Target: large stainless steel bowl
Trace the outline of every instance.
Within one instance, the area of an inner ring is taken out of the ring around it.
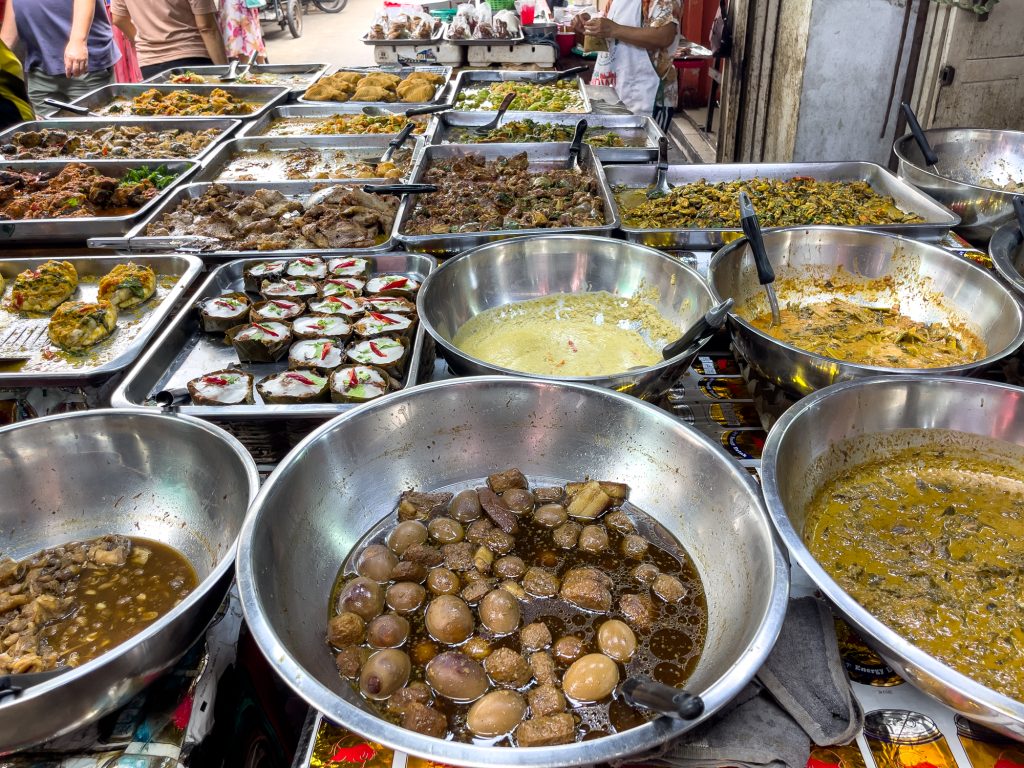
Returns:
[[[926,165],[922,153],[913,136],[907,135],[895,140],[893,150],[899,161],[898,175],[958,214],[962,220],[957,230],[973,242],[986,243],[998,227],[1013,216],[1011,201],[1013,193],[980,185],[984,178],[1001,185],[1011,181],[1024,183],[1024,131],[960,128],[928,129],[925,134],[938,158],[937,172]]]
[[[687,688],[705,698],[705,718],[733,697],[758,669],[774,641],[784,614],[788,587],[787,567],[773,540],[758,489],[747,473],[712,441],[653,406],[604,388],[498,376],[447,380],[399,392],[338,417],[309,436],[277,467],[255,502],[239,541],[238,582],[246,618],[258,645],[285,681],[315,709],[367,738],[416,755],[454,765],[551,767],[600,763],[639,752],[681,734],[694,724],[663,718],[625,732],[586,742],[549,748],[491,748],[444,741],[409,731],[376,716],[337,671],[324,639],[329,596],[339,568],[358,540],[394,508],[400,492],[413,487],[428,490],[477,480],[498,469],[515,466],[534,479],[563,480],[587,476],[628,482],[632,501],[652,515],[688,549],[706,586],[709,614],[706,647]]]
[[[1024,294],[1024,234],[1016,221],[1011,221],[998,229],[992,237],[989,244],[989,255],[1000,275],[1020,294]]]
[[[811,395],[790,408],[770,432],[763,455],[762,478],[765,498],[774,523],[795,566],[799,566],[894,670],[915,686],[970,719],[1018,739],[1024,739],[1024,704],[987,688],[935,659],[890,629],[862,607],[825,572],[804,544],[802,535],[807,504],[826,478],[855,462],[883,456],[894,448],[927,440],[927,429],[956,430],[1024,445],[1024,390],[1005,385],[961,378],[900,376],[841,383]],[[866,439],[856,452],[842,450],[845,440]]]
[[[254,462],[239,442],[221,429],[195,418],[114,410],[101,410],[31,420],[0,430],[0,554],[21,558],[47,547],[110,533],[151,538],[173,546],[189,559],[201,581],[196,590],[166,615],[138,635],[93,660],[24,691],[19,697],[0,700],[0,754],[23,748],[67,732],[122,705],[178,659],[203,632],[223,600],[230,583],[237,535],[260,480]]]
[[[646,368],[611,376],[570,377],[538,376],[497,366],[467,355],[452,343],[460,327],[477,313],[506,304],[561,293],[604,291],[628,298],[643,289],[656,291],[655,307],[683,331],[712,308],[711,294],[699,274],[673,258],[652,248],[601,237],[556,235],[514,239],[482,246],[449,260],[427,278],[421,287],[417,301],[419,315],[426,331],[433,337],[453,372],[460,375],[507,374],[558,381],[586,383],[638,394],[648,393],[653,382],[685,361],[683,354]]]
[[[845,273],[844,284],[851,280],[890,277],[893,285],[886,298],[899,304],[901,312],[917,321],[963,325],[979,334],[988,351],[985,358],[964,365],[927,369],[898,369],[836,361],[786,344],[752,326],[746,318],[768,308],[748,243],[744,238],[721,249],[711,260],[708,279],[715,297],[733,297],[737,306],[729,321],[734,344],[761,376],[800,396],[840,381],[889,374],[966,375],[1013,353],[1024,341],[1024,315],[1018,302],[1002,283],[985,270],[937,246],[905,238],[863,230],[834,227],[773,229],[762,234],[765,246],[776,273],[779,304],[805,299],[825,300],[826,293],[787,293],[786,281],[825,277]]]

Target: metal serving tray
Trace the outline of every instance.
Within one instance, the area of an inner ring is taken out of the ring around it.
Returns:
[[[464,70],[459,73],[452,90],[451,101],[456,104],[460,93],[470,88],[485,86],[492,83],[506,81],[522,81],[543,84],[555,73],[546,72],[509,70]],[[582,79],[576,75],[575,80],[578,86],[583,102],[583,112],[559,113],[552,114],[588,114],[592,112],[592,106]],[[548,113],[533,112],[534,116]],[[497,110],[497,104],[494,110],[484,111],[492,113]],[[476,111],[474,110],[459,110],[463,111]]]
[[[638,146],[595,148],[598,159],[603,163],[645,163],[657,161],[659,140],[664,134],[652,118],[644,116],[620,115],[562,113],[508,112],[503,119],[503,123],[519,120],[532,120],[539,123],[573,126],[584,117],[588,123],[588,129],[603,132],[611,131],[621,135],[624,141],[633,142]],[[431,140],[431,144],[470,143],[450,140],[454,128],[473,128],[484,125],[493,119],[493,113],[473,111],[453,111],[437,115],[438,127]]]
[[[852,161],[825,163],[750,164],[706,164],[669,166],[668,181],[674,186],[705,180],[709,182],[726,182],[762,178],[783,179],[801,176],[823,181],[867,181],[877,193],[892,196],[902,210],[920,215],[926,221],[914,224],[866,225],[861,228],[907,236],[922,240],[937,241],[960,222],[958,216],[879,165],[870,162]],[[742,229],[685,229],[681,228],[647,229],[632,228],[622,225],[621,230],[627,240],[662,249],[718,248],[742,235]],[[649,187],[655,182],[656,170],[653,166],[607,166],[604,171],[611,188],[621,186],[641,188]],[[616,213],[621,219],[621,213],[616,202]]]
[[[157,275],[157,293],[138,308],[120,311],[116,330],[111,336],[80,355],[65,354],[48,341],[47,329],[51,313],[22,313],[7,310],[7,300],[14,278],[22,271],[35,268],[46,261],[46,257],[0,259],[0,273],[8,284],[0,308],[0,386],[14,387],[87,385],[108,378],[133,364],[203,268],[201,260],[191,256],[169,255],[135,258],[136,263],[150,266]],[[97,295],[100,279],[115,266],[130,261],[126,256],[84,256],[54,257],[59,260],[72,262],[79,275],[79,284],[71,300],[94,301]]]
[[[184,160],[162,160],[157,164],[164,165],[171,172],[179,174],[178,179],[133,213],[120,216],[72,217],[40,219],[14,219],[0,220],[0,240],[41,243],[79,243],[93,237],[114,237],[124,234],[140,219],[156,208],[200,167],[197,162]],[[117,178],[129,171],[145,165],[152,167],[157,163],[151,160],[80,160],[81,165],[98,168],[103,174]],[[10,169],[19,172],[35,172],[50,171],[56,174],[70,163],[65,160],[40,160],[36,161],[12,161],[0,162],[0,169]]]
[[[179,186],[123,237],[102,238],[98,237],[89,240],[89,248],[107,248],[135,253],[172,252],[201,254],[206,260],[223,261],[249,257],[261,257],[265,260],[323,253],[324,249],[290,249],[259,251],[222,250],[216,240],[200,236],[147,236],[146,231],[149,224],[158,220],[165,214],[175,210],[180,202],[186,198],[200,198],[213,184],[208,182]],[[304,200],[314,191],[330,183],[297,181],[277,183],[245,182],[233,182],[222,185],[234,190],[254,192],[260,189],[275,189],[292,199]],[[365,248],[333,249],[333,253],[346,254],[389,251],[394,247],[393,235],[376,246]],[[361,186],[359,183],[338,186]]]
[[[448,23],[442,23],[438,29],[432,34],[430,38],[400,39],[396,40],[382,39],[369,39],[368,33],[361,38],[362,42],[367,45],[374,46],[391,46],[414,45],[433,45],[439,42],[447,32],[448,27]]]
[[[271,74],[281,76],[280,82],[265,84],[275,87],[288,87],[292,94],[300,94],[310,85],[322,76],[331,66],[326,63],[302,63],[298,64],[254,64],[250,70],[252,74]],[[170,83],[172,77],[189,73],[211,79],[203,85],[225,86],[248,85],[244,83],[220,83],[218,78],[228,73],[229,65],[170,68],[142,82],[156,84]]]
[[[583,145],[580,157],[581,168],[595,175],[604,205],[606,222],[602,226],[582,227],[540,228],[483,232],[416,235],[403,233],[404,225],[414,212],[418,195],[405,195],[399,207],[394,237],[409,250],[440,255],[452,255],[489,242],[515,237],[557,234],[589,234],[609,236],[619,225],[619,218],[601,164],[589,146]],[[568,157],[570,143],[523,143],[525,144],[436,145],[426,147],[415,168],[412,183],[420,183],[433,160],[450,158],[468,154],[478,154],[489,160],[527,152],[531,171],[563,166]]]
[[[151,131],[175,130],[196,132],[211,129],[220,131],[219,135],[209,144],[193,156],[182,158],[144,158],[141,162],[148,162],[170,160],[198,160],[211,152],[241,125],[241,121],[235,120],[200,118],[178,120],[171,124],[161,119],[144,118],[111,119],[105,118],[75,118],[71,119],[52,119],[32,121],[19,124],[0,132],[0,146],[10,143],[14,134],[29,131],[45,130],[71,131],[88,133],[110,127],[120,125],[138,127]],[[88,159],[79,154],[47,158],[51,160]],[[129,153],[121,157],[112,158],[119,160],[124,159],[133,160],[138,159]],[[1,154],[0,159],[6,159]]]
[[[200,117],[207,119],[238,120],[249,120],[257,117],[288,98],[290,88],[269,86],[241,86],[226,84],[221,86],[156,84],[130,84],[118,83],[101,87],[72,102],[73,105],[83,107],[95,112],[99,112],[99,116],[106,118],[132,118],[157,119],[164,121],[175,121],[194,120]],[[132,99],[152,89],[167,93],[174,91],[184,91],[196,93],[210,93],[214,88],[219,88],[245,101],[256,104],[257,108],[245,115],[225,115],[169,117],[103,112],[120,99]],[[58,112],[62,117],[70,119],[74,117]]]
[[[278,106],[257,118],[244,124],[237,134],[238,138],[247,137],[266,136],[279,137],[312,135],[308,132],[318,118],[325,118],[337,115],[361,114],[364,103],[335,103],[319,102],[319,103]],[[425,132],[414,136],[432,137],[436,127],[436,123],[429,114],[410,119],[426,123]],[[284,133],[267,134],[276,121],[295,122],[295,130]],[[314,134],[326,136],[386,137],[391,138],[396,134]],[[428,105],[422,104],[403,104],[398,109],[408,109]],[[396,108],[398,104],[387,107]]]
[[[396,183],[375,177],[334,176],[330,177],[309,176],[304,179],[289,179],[285,177],[284,158],[288,152],[303,149],[314,150],[325,162],[340,154],[351,160],[377,160],[387,149],[391,137],[376,135],[354,137],[320,136],[239,138],[224,143],[208,158],[194,178],[193,182],[218,181],[241,181],[236,178],[224,176],[227,166],[237,159],[258,154],[271,155],[267,167],[254,170],[252,174],[264,177],[255,180],[270,183],[293,180],[358,182],[363,183]],[[399,151],[411,151],[408,176],[422,151],[423,141],[410,139]],[[312,174],[321,171],[327,166],[319,166],[311,169]]]
[[[340,67],[330,74],[345,72],[361,72],[366,74],[381,73],[392,74],[404,78],[417,71],[441,75],[444,79],[442,83],[436,87],[434,96],[428,103],[438,103],[446,93],[450,85],[453,67],[438,65],[423,65],[421,66],[382,66],[360,67]],[[351,103],[360,106],[381,106],[398,110],[403,107],[410,108],[417,105],[400,102],[337,102],[308,100],[304,96],[297,99],[300,104],[327,105]]]
[[[204,374],[239,365],[234,349],[223,342],[223,334],[203,332],[200,328],[198,310],[191,304],[184,307],[112,394],[113,407],[152,408],[160,407],[151,399],[159,392],[166,391],[176,395],[187,394],[186,383]],[[200,417],[231,420],[255,420],[279,418],[330,418],[358,406],[332,403],[272,405],[262,403],[255,389],[255,383],[265,376],[287,369],[287,359],[274,363],[245,363],[241,369],[254,375],[254,395],[257,404],[236,406],[198,406],[190,404],[178,406],[177,411]],[[422,254],[398,252],[384,253],[364,253],[363,256],[371,260],[374,272],[403,274],[422,282],[437,264],[433,258]],[[269,260],[269,257],[233,261],[216,269],[194,295],[195,301],[243,290],[243,272],[248,265]],[[407,368],[402,384],[403,388],[412,387],[429,376],[434,367],[435,353],[431,339],[424,331],[422,323],[417,323]],[[324,251],[319,254],[327,259],[340,254],[336,251]]]

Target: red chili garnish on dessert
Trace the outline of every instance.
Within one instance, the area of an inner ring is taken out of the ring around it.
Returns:
[[[355,260],[349,260],[344,262],[337,264],[335,268],[344,268],[354,266],[356,264]]]
[[[203,378],[204,382],[220,386],[225,386],[229,384],[228,380],[222,377],[216,376],[208,376]]]
[[[383,286],[382,290],[386,290],[405,286],[408,282],[408,278],[400,278],[390,282]]]
[[[378,321],[387,325],[393,324],[397,324],[397,321],[377,312],[370,312],[369,315],[374,319]]]
[[[286,376],[303,384],[313,386],[316,384],[312,380],[305,376],[298,373],[288,372]]]
[[[214,303],[221,306],[226,307],[230,309],[235,309],[237,304],[227,300],[219,299],[214,302]]]
[[[296,260],[307,266],[316,266],[317,262],[314,260],[309,258],[303,257]]]
[[[358,386],[358,378],[356,374],[356,370],[353,368],[349,370],[349,382],[350,386],[354,387]]]
[[[376,355],[380,357],[386,357],[386,356],[373,341],[369,341],[369,346],[372,352]]]
[[[269,303],[271,303],[279,308],[283,309],[288,310],[292,309],[295,305],[291,303],[286,301],[273,300]]]
[[[257,328],[274,337],[278,337],[280,334],[258,323],[252,324]]]
[[[322,360],[326,358],[332,347],[332,344],[329,342],[327,342],[322,345],[321,358]]]

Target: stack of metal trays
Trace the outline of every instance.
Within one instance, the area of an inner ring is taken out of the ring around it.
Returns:
[[[452,66],[428,65],[423,66],[363,67],[340,67],[332,74],[352,72],[368,75],[376,73],[392,74],[403,79],[416,72],[422,72],[439,75],[443,78],[443,82],[436,86],[434,96],[428,103],[438,103],[448,92],[453,70]],[[399,102],[337,102],[338,103],[351,103],[363,106],[372,104],[385,106],[397,110],[416,105]],[[331,104],[335,102],[310,100],[302,96],[297,99],[300,104]]]
[[[587,135],[612,135],[621,139],[623,146],[593,146],[598,158],[603,164],[620,163],[648,163],[657,161],[659,139],[665,135],[652,118],[643,116],[590,114],[585,116],[570,113],[507,112],[503,118],[502,126],[514,121],[531,121],[544,125],[563,126],[569,134],[565,140],[571,139],[573,129],[579,120],[585,117],[588,124]],[[432,144],[465,143],[490,143],[487,138],[474,136],[474,129],[490,122],[494,114],[472,111],[451,111],[439,115],[437,121],[438,125],[431,138]],[[501,142],[510,143],[509,139],[502,137]]]
[[[877,164],[857,161],[853,162],[770,164],[702,164],[669,166],[667,178],[672,187],[705,181],[709,183],[745,181],[756,178],[773,179],[808,178],[820,181],[845,182],[865,181],[879,194],[891,196],[900,210],[918,215],[923,222],[873,225],[868,223],[857,225],[862,228],[924,240],[938,241],[960,222],[958,216]],[[621,230],[627,240],[662,249],[716,249],[743,235],[740,228],[701,229],[676,227],[641,229],[622,224]],[[657,168],[653,165],[607,166],[604,170],[608,183],[615,194],[616,215],[620,220],[624,218],[624,211],[618,200],[623,190],[642,190],[653,186]]]
[[[330,65],[325,63],[300,63],[298,64],[255,64],[237,80],[229,83],[222,83],[219,79],[228,73],[229,65],[222,65],[170,68],[144,81],[148,84],[199,84],[224,86],[239,85],[287,86],[292,98],[296,98],[329,69]],[[198,78],[185,83],[174,83],[174,77],[189,77]],[[246,78],[253,78],[254,82]]]
[[[456,105],[456,109],[469,109],[458,106],[459,96],[469,90],[482,88],[498,82],[517,81],[539,85],[548,84],[552,77],[552,73],[546,72],[503,70],[463,70],[456,79],[452,93],[451,100]],[[562,111],[579,114],[592,112],[592,106],[582,79],[577,76],[573,79],[579,92],[582,108]],[[493,112],[498,109],[500,98],[488,109]],[[543,114],[539,110],[536,114]]]
[[[209,419],[250,422],[271,419],[324,419],[333,417],[356,406],[329,402],[280,405],[264,403],[254,388],[255,405],[192,405],[187,395],[187,382],[209,373],[240,366],[235,350],[223,341],[223,333],[206,333],[201,329],[198,309],[190,305],[181,310],[166,330],[153,344],[112,394],[111,401],[114,407],[160,409],[157,396],[174,398],[174,408],[180,412]],[[404,275],[421,283],[436,266],[436,261],[428,255],[400,252],[364,253],[363,257],[370,261],[372,274]],[[244,290],[244,273],[246,268],[269,259],[258,258],[233,261],[217,268],[195,294],[196,304],[209,298]],[[427,380],[435,364],[434,345],[417,322],[401,387],[408,388]],[[241,369],[254,376],[255,381],[288,369],[287,358],[275,363],[244,363]],[[328,251],[317,254],[327,261],[345,252]]]
[[[120,178],[130,171],[145,167],[154,168],[162,165],[168,173],[177,174],[176,180],[136,210],[119,215],[93,216],[68,216],[45,218],[0,219],[0,239],[25,243],[53,244],[58,243],[81,243],[90,238],[111,238],[124,235],[134,224],[161,206],[200,166],[197,162],[180,160],[154,161],[126,160],[88,160],[72,161],[97,170],[100,174],[116,179]],[[3,171],[56,176],[70,164],[67,160],[27,160],[2,163]]]
[[[225,188],[229,191],[250,194],[267,189],[281,193],[289,200],[304,204],[315,191],[324,188],[325,182],[294,181],[270,183],[252,182],[197,183],[180,186],[162,199],[157,206],[149,209],[147,216],[123,237],[97,237],[89,240],[89,246],[95,248],[107,248],[134,253],[175,252],[202,254],[206,260],[223,261],[249,257],[282,258],[299,255],[320,255],[327,249],[322,247],[242,250],[232,247],[231,242],[200,234],[188,234],[161,236],[147,234],[149,226],[162,220],[165,214],[171,214],[186,199],[200,198],[215,186]],[[335,248],[332,252],[349,254],[387,251],[393,248],[393,227],[385,238],[371,247]],[[331,185],[359,188],[361,184]]]
[[[173,121],[192,120],[198,117],[232,120],[250,120],[258,117],[288,98],[290,89],[286,87],[263,86],[213,85],[131,84],[118,83],[101,87],[72,102],[73,106],[89,110],[97,116],[111,118],[155,117],[161,120]],[[133,99],[153,90],[168,94],[175,91],[208,96],[215,90],[221,90],[252,105],[248,112],[243,114],[196,114],[176,116],[134,114],[130,106]],[[74,118],[65,111],[62,116]]]
[[[201,160],[238,129],[242,121],[206,118],[184,119],[169,123],[161,119],[143,119],[76,118],[40,120],[22,123],[0,132],[0,160],[73,160],[122,159],[141,160],[157,164],[178,160]],[[213,139],[201,147],[174,140],[178,135],[211,132]],[[128,146],[118,145],[114,135],[119,129],[130,130],[121,141]],[[165,139],[153,144],[145,139],[156,139],[155,134],[166,135]],[[100,142],[104,145],[97,150],[92,144]]]
[[[135,361],[203,268],[201,261],[194,256],[166,255],[134,259],[135,263],[151,267],[157,276],[156,294],[138,307],[120,311],[116,329],[111,336],[80,354],[68,354],[49,342],[47,331],[50,313],[23,313],[12,310],[6,298],[0,302],[0,386],[19,388],[37,386],[77,386],[94,385],[125,369]],[[79,276],[79,283],[72,300],[95,301],[100,279],[118,265],[129,262],[128,257],[107,255],[55,257],[72,263]],[[15,277],[23,271],[37,268],[46,257],[0,259],[0,272],[8,286],[7,294]]]
[[[604,208],[604,224],[597,226],[509,229],[475,232],[428,234],[415,234],[408,231],[407,223],[415,212],[419,195],[405,195],[399,208],[394,238],[410,250],[446,256],[452,255],[489,242],[516,237],[547,234],[590,234],[610,236],[620,224],[611,190],[596,154],[585,144],[580,156],[580,169],[596,178]],[[487,161],[527,153],[531,172],[564,168],[570,147],[568,143],[523,144],[437,145],[426,147],[414,170],[412,183],[422,182],[432,163],[470,154],[480,155]]]
[[[242,126],[238,133],[239,137],[267,136],[272,137],[320,135],[351,136],[386,136],[391,137],[399,132],[406,119],[399,113],[403,110],[427,105],[424,104],[390,104],[386,107],[400,114],[394,122],[395,129],[379,133],[349,132],[324,133],[323,123],[336,116],[360,116],[365,104],[349,102],[336,104],[326,103],[304,104],[279,106]],[[415,135],[431,140],[436,124],[429,115],[408,118],[422,126]]]
[[[401,175],[383,176],[378,161],[388,148],[389,136],[300,136],[296,137],[259,137],[235,139],[222,144],[205,162],[194,180],[198,182],[260,182],[301,181],[394,183],[408,178],[423,147],[422,141],[410,138],[395,154],[392,161]]]

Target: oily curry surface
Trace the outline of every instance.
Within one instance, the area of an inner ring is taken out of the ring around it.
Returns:
[[[865,365],[912,369],[933,368],[962,365],[986,356],[986,345],[977,334],[964,327],[952,328],[943,324],[918,322],[903,314],[894,306],[868,307],[844,299],[834,298],[827,301],[781,307],[780,325],[772,325],[771,312],[762,312],[749,320],[756,328],[792,346],[833,359]]]
[[[1024,533],[1024,467],[1010,445],[943,430],[952,439],[906,448],[840,472],[818,489],[808,509],[803,539],[819,563],[852,597],[886,625],[938,659],[987,686],[1020,701],[1024,701]]]

